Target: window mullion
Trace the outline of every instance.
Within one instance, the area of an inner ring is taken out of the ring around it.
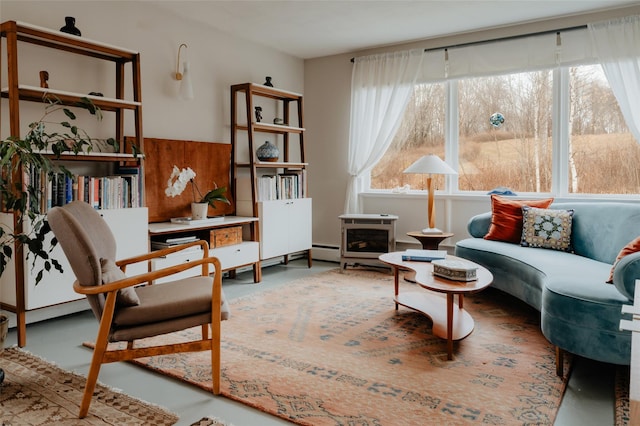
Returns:
[[[455,170],[459,170],[459,153],[458,96],[458,80],[451,80],[446,83],[445,116],[445,159]],[[445,178],[447,183],[446,188],[449,194],[459,191],[458,182],[458,175],[447,175]]]
[[[552,164],[552,183],[551,192],[561,197],[568,195],[569,181],[569,142],[570,132],[569,125],[570,119],[569,72],[567,67],[559,67],[553,70],[554,79],[553,90],[553,116],[554,118],[552,128],[553,157]]]

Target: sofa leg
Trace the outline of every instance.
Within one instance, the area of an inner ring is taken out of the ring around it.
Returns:
[[[556,373],[559,377],[563,377],[564,354],[564,352],[560,347],[556,346],[555,348],[556,354]]]

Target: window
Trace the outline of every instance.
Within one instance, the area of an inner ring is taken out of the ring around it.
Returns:
[[[402,174],[403,170],[424,154],[435,154],[445,159],[445,142],[455,147],[446,151],[458,154],[458,187],[451,190],[487,192],[498,187],[506,187],[517,193],[551,192],[558,187],[557,195],[574,194],[640,194],[640,146],[628,130],[600,65],[580,65],[566,68],[569,78],[563,78],[551,69],[451,80],[447,83],[418,84],[393,142],[383,159],[371,172],[371,189],[393,189],[409,184],[413,190],[425,189],[424,176]],[[447,120],[457,120],[458,134],[445,141]],[[489,117],[498,112],[505,120],[493,126]],[[436,189],[444,189],[444,176],[435,176]],[[559,131],[554,144],[553,121],[568,131]],[[447,110],[445,99],[457,99],[457,103]],[[552,175],[554,160],[559,164],[557,176]],[[455,91],[456,96],[447,96],[447,90]],[[561,122],[559,116],[571,117]],[[571,135],[562,140],[561,134]],[[565,115],[559,113],[564,110],[569,112]]]
[[[438,83],[434,84],[421,84],[416,86],[412,97],[405,112],[403,120],[390,147],[384,157],[374,168],[371,172],[371,189],[391,189],[408,185],[413,189],[426,189],[426,180],[424,176],[413,174],[402,174],[404,170],[423,155],[435,154],[444,159],[445,139],[445,83]],[[434,184],[436,188],[443,188],[444,180],[443,176],[434,176]]]
[[[551,133],[552,90],[552,76],[550,71],[540,71],[460,80],[458,84],[459,160],[459,190],[487,192],[498,187],[506,187],[516,192],[549,192],[551,188],[551,176],[552,142]],[[494,116],[493,125],[490,119]]]
[[[570,110],[569,175],[567,192],[587,194],[640,194],[640,146],[628,129],[600,64],[569,68],[570,90]]]

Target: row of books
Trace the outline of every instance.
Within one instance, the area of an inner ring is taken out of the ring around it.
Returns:
[[[181,237],[170,237],[163,240],[153,240],[151,243],[151,250],[157,250],[182,245],[191,242],[198,241],[197,236],[193,235]],[[186,249],[184,249],[178,252],[166,255],[163,257],[174,256],[178,256],[187,252],[195,252],[202,251],[201,246],[193,246]]]
[[[138,168],[127,168],[127,170],[120,170],[123,174],[102,177],[78,175],[67,176],[63,173],[55,173],[48,175],[39,170],[31,169],[28,177],[38,190],[40,212],[45,213],[53,207],[67,204],[73,201],[80,200],[87,202],[96,209],[114,209],[138,207],[142,207],[142,183]]]
[[[302,170],[297,172],[284,173],[273,175],[264,175],[258,178],[257,185],[258,201],[265,201],[281,199],[294,199],[306,197],[305,191],[306,185],[306,170]]]

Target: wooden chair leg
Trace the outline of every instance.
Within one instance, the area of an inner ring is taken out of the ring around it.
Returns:
[[[101,339],[96,342],[91,363],[86,382],[82,400],[80,407],[79,418],[84,418],[88,413],[96,383],[98,378],[103,358],[107,345],[107,339]]]
[[[556,373],[559,377],[563,377],[564,354],[564,352],[560,347],[556,346],[555,351],[556,349]]]
[[[108,336],[115,307],[116,291],[108,293],[103,310],[102,316],[99,327],[94,350],[82,400],[80,407],[79,418],[83,418],[87,415],[99,373],[101,365],[104,359],[108,344]]]
[[[221,327],[220,320],[212,322],[211,327],[211,357],[212,379],[212,391],[214,395],[219,395],[220,393],[221,358]]]

